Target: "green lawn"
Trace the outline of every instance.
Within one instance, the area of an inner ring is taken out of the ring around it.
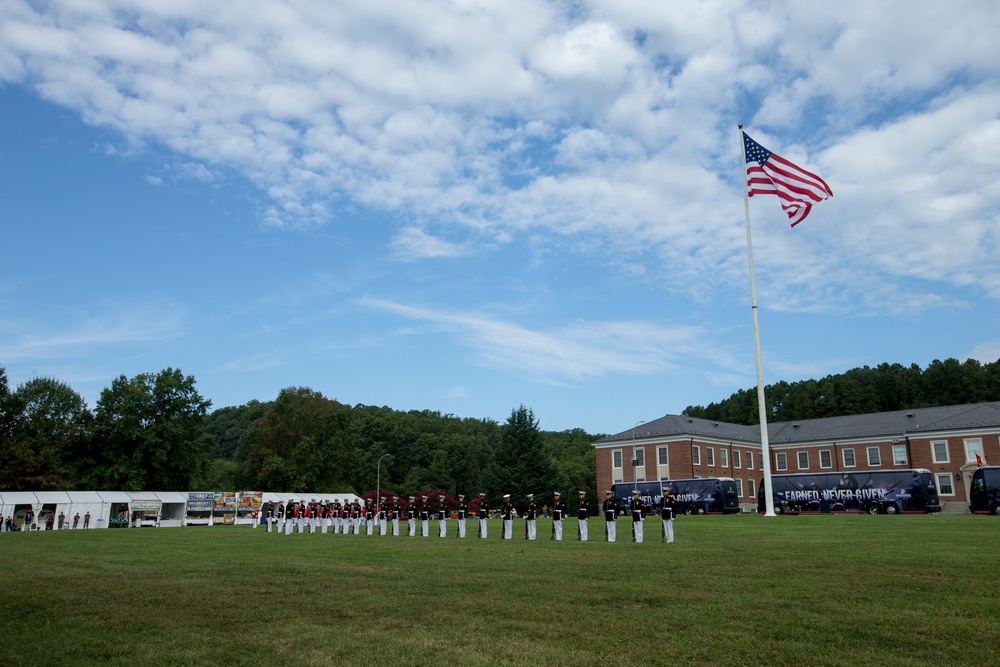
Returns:
[[[550,542],[548,522],[539,521],[539,542],[525,542],[522,522],[516,521],[513,542],[499,540],[499,522],[492,521],[489,541],[476,540],[472,521],[468,539],[458,541],[451,521],[448,539],[318,535],[279,536],[245,527],[73,531],[0,535],[2,633],[0,665],[116,664],[127,665],[617,665],[694,664],[745,665],[997,665],[1000,659],[1000,519],[968,516],[825,516],[804,517],[682,517],[676,521],[677,544],[661,545],[657,521],[646,522],[647,543],[629,542],[627,521],[619,521],[619,543],[604,543],[602,522],[591,520],[591,533],[601,541],[577,543],[575,523],[568,521],[565,543]]]

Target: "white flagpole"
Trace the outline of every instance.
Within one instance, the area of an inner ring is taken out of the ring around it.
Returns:
[[[765,400],[758,317],[758,309],[756,295],[749,209],[749,199],[747,182],[746,159],[743,126],[739,123],[740,139],[740,150],[742,158],[747,239],[751,301],[757,381],[757,392],[763,464],[763,487],[757,490],[758,494],[765,493],[765,516],[775,517],[771,479],[771,470],[767,426],[766,404]]]

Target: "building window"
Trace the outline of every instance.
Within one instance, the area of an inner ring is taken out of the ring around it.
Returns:
[[[759,469],[763,469],[764,465],[763,453],[758,453],[758,465]]]
[[[969,438],[964,440],[966,455],[966,462],[977,462],[977,453],[981,459],[983,454],[982,438]]]
[[[832,468],[832,452],[829,450],[822,450],[819,452],[820,462],[820,469],[828,469]]]
[[[906,448],[905,444],[894,444],[892,448],[893,456],[893,464],[903,466],[907,465],[907,461]]]
[[[751,471],[754,467],[754,452],[748,452],[746,457],[747,469]]]
[[[950,473],[944,473],[942,474],[937,474],[936,476],[938,487],[938,492],[939,496],[954,496],[954,488],[952,482],[952,478]]]
[[[719,454],[720,462],[720,466],[723,468],[729,468],[728,461],[728,450],[724,448],[720,448]]]
[[[867,458],[869,467],[877,467],[881,465],[880,452],[879,448],[877,446],[867,447]]]
[[[797,462],[799,470],[807,470],[809,467],[809,459],[808,452],[797,452]]]
[[[783,471],[787,470],[787,462],[786,453],[782,452],[782,453],[775,453],[776,469],[779,471]]]
[[[700,465],[700,447],[696,445],[692,445],[692,465]]]
[[[856,467],[855,453],[853,448],[844,448],[842,452],[844,467],[851,468]]]
[[[747,479],[749,496],[751,498],[755,498],[755,484],[753,479]]]
[[[715,466],[714,453],[714,447],[706,447],[706,466]]]
[[[633,461],[633,465],[637,467],[644,466],[644,449],[634,449],[633,452],[634,457]]]
[[[933,463],[939,464],[945,464],[950,462],[949,457],[948,445],[947,441],[932,441],[931,443]]]
[[[622,450],[613,450],[612,454],[613,456],[613,469],[622,469]]]
[[[733,462],[734,468],[738,469],[741,468],[741,454],[739,450],[733,450]]]
[[[668,466],[668,448],[665,446],[658,448],[658,465],[664,466]]]
[[[742,498],[744,497],[743,488],[743,480],[738,478],[734,481],[736,481],[738,488],[738,497]]]

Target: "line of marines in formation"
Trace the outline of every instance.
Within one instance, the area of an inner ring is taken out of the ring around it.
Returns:
[[[434,502],[427,496],[409,496],[408,503],[398,496],[380,498],[380,504],[362,505],[360,501],[306,502],[289,500],[286,504],[270,501],[264,507],[267,531],[289,535],[293,533],[355,534],[400,536],[401,524],[405,521],[407,536],[429,537],[430,521],[438,521],[438,537],[447,538],[447,519],[452,513],[457,520],[456,537],[465,539],[467,518],[478,520],[478,538],[487,539],[490,506],[485,493],[480,493],[477,512],[472,513],[464,495],[459,494],[456,508],[449,507],[443,494]],[[513,540],[513,519],[519,516],[525,519],[525,539],[532,541],[537,538],[536,521],[540,513],[533,494],[527,494],[526,504],[519,514],[515,508],[509,493],[497,511],[502,519],[501,539]],[[643,526],[648,507],[635,490],[628,506],[632,521],[632,542],[644,542]],[[609,489],[602,505],[606,542],[615,542],[617,538],[618,501]],[[669,544],[674,542],[675,497],[665,494],[659,514],[661,521],[661,541]],[[563,522],[570,515],[560,492],[555,492],[552,510],[552,541],[563,540]],[[578,541],[589,541],[590,504],[584,491],[579,491],[579,503],[577,513]]]

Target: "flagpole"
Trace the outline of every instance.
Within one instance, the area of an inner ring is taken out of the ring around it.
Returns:
[[[751,301],[756,367],[758,407],[759,414],[763,468],[763,488],[757,490],[758,494],[765,493],[765,516],[771,517],[775,516],[771,479],[771,470],[768,437],[766,407],[762,366],[757,303],[756,294],[749,208],[749,198],[747,182],[746,151],[743,135],[743,125],[739,123],[740,139],[740,150],[742,158],[746,225]]]

